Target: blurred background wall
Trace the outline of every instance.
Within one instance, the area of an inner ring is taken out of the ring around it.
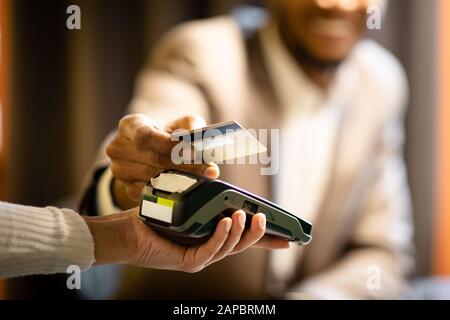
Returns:
[[[435,197],[437,202],[437,218],[434,223],[436,231],[434,237],[435,242],[434,257],[434,272],[439,275],[448,275],[450,272],[450,234],[449,230],[450,222],[450,119],[450,14],[450,1],[440,0],[438,4],[438,50],[437,54],[438,66],[438,98],[437,131],[438,140],[437,158],[436,160],[438,167],[435,173],[438,189]]]
[[[7,152],[2,152],[1,183],[4,188],[0,199],[33,205],[59,204],[69,206],[74,205],[74,197],[93,159],[95,151],[105,135],[115,127],[132,95],[135,76],[158,37],[170,27],[183,21],[227,13],[238,4],[250,2],[235,0],[136,0],[132,1],[80,0],[47,0],[37,1],[15,0],[0,0],[2,4],[2,28],[8,36],[9,62],[4,60],[10,71],[6,81],[10,91],[2,81],[4,95],[9,103],[4,105],[3,145],[8,147]],[[418,276],[428,275],[432,269],[432,261],[435,218],[439,202],[437,195],[438,157],[437,121],[442,115],[439,106],[448,103],[438,99],[439,59],[439,3],[449,0],[392,0],[382,30],[370,34],[393,52],[401,60],[409,76],[411,92],[410,108],[407,118],[407,143],[405,152],[415,211]],[[6,288],[11,297],[53,296],[65,286],[65,278],[56,276],[50,285],[47,277],[33,277],[9,281]],[[66,9],[72,3],[81,7],[82,30],[71,31],[66,28]],[[73,297],[66,290],[62,290],[66,296]]]

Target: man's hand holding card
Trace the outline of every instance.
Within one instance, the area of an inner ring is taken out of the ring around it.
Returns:
[[[265,146],[260,143],[241,126],[233,121],[207,126],[203,118],[196,116],[186,116],[174,121],[166,129],[161,128],[148,116],[141,114],[133,114],[124,117],[120,122],[118,131],[112,142],[107,146],[107,154],[111,159],[111,170],[115,179],[112,187],[115,203],[123,209],[127,209],[136,206],[139,202],[142,189],[150,179],[166,169],[175,169],[202,175],[211,178],[218,178],[220,173],[216,163],[227,163],[266,151]],[[186,151],[193,151],[188,156]]]

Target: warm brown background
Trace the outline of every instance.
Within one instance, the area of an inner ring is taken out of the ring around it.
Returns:
[[[436,195],[438,216],[435,220],[435,238],[436,242],[434,254],[434,272],[440,275],[448,275],[450,271],[450,234],[449,230],[450,224],[450,36],[450,1],[446,0],[439,0],[439,16],[438,23],[440,24],[438,32],[438,40],[439,48],[437,56],[439,62],[438,66],[439,80],[439,111],[437,116],[438,124],[437,132],[439,146],[437,160],[438,168],[436,171],[436,176],[438,189]]]
[[[8,134],[8,162],[1,175],[1,181],[5,189],[1,199],[34,205],[62,204],[73,205],[73,198],[101,140],[117,123],[132,94],[134,77],[143,63],[148,52],[159,36],[170,27],[182,21],[226,13],[242,0],[137,0],[133,1],[89,0],[46,0],[40,1],[12,0],[0,0],[2,4],[2,29],[10,30],[11,62],[10,67],[12,76],[7,79],[12,91],[9,107]],[[411,84],[411,107],[407,119],[407,139],[406,156],[414,204],[416,225],[416,240],[418,251],[418,275],[427,275],[431,269],[431,262],[434,215],[437,209],[436,185],[437,141],[436,136],[438,63],[437,58],[438,0],[392,0],[382,30],[372,34],[396,54],[406,68]],[[38,277],[9,281],[7,286],[10,297],[39,297],[68,295],[63,278],[57,277]],[[66,29],[66,7],[71,4],[80,5],[82,13],[82,31],[70,31]],[[12,24],[3,26],[6,11]]]

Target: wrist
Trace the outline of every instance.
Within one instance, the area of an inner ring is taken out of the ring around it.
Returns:
[[[136,217],[132,214],[128,213],[120,213],[101,217],[82,217],[85,219],[94,241],[95,264],[99,265],[104,264],[124,264],[129,262],[132,258],[136,249],[136,238],[134,230],[133,221]]]

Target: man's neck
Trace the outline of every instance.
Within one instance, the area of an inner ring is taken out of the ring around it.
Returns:
[[[297,62],[302,69],[309,78],[318,86],[323,90],[327,90],[330,86],[336,72],[336,68],[324,70],[325,69],[318,69],[311,66],[306,63],[303,63],[297,59],[296,60]]]

